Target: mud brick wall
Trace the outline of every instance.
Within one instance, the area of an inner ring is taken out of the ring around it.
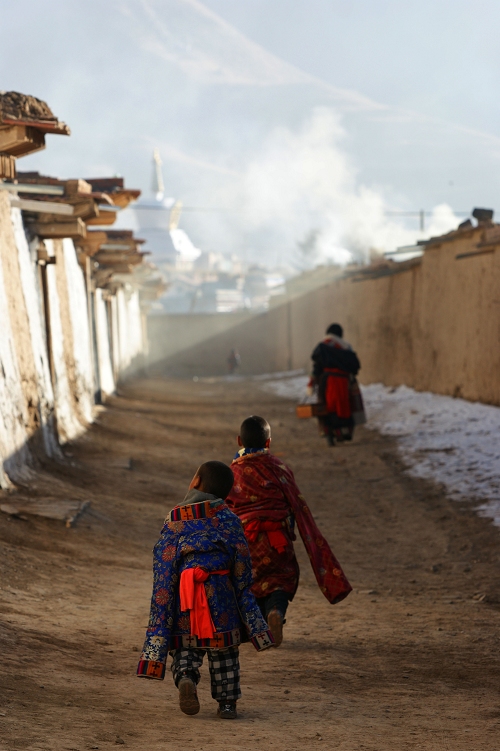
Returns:
[[[331,322],[338,321],[344,326],[346,338],[358,352],[362,364],[361,383],[380,382],[390,386],[405,384],[418,390],[458,396],[471,400],[500,405],[500,247],[481,248],[485,230],[478,226],[453,238],[429,245],[420,261],[397,265],[393,273],[372,268],[357,274],[351,274],[214,335],[191,347],[187,346],[163,361],[162,368],[190,375],[221,374],[227,372],[226,359],[232,347],[239,349],[242,361],[241,374],[255,374],[309,367],[311,350]]]

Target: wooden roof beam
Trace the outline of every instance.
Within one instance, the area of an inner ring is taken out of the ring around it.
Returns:
[[[103,252],[101,248],[95,256],[95,260],[98,261],[100,265],[112,265],[115,263],[124,263],[136,265],[142,263],[142,254],[136,253],[125,254],[121,253]]]
[[[40,184],[22,183],[8,183],[4,182],[0,184],[0,189],[21,194],[30,194],[49,195],[61,197],[64,195],[64,189],[63,185],[54,184],[54,183],[44,185]]]
[[[79,217],[71,221],[49,222],[34,222],[29,225],[33,233],[44,239],[54,239],[71,238],[76,239],[81,238],[85,238],[86,234],[86,228],[85,224]]]
[[[107,226],[111,225],[116,221],[118,210],[116,209],[105,209],[102,207],[98,211],[98,215],[85,221],[87,224],[93,226]]]
[[[77,245],[86,256],[93,257],[98,252],[102,244],[106,240],[107,236],[104,231],[89,230],[86,234],[86,238],[81,238],[77,241]]]
[[[38,213],[54,215],[65,215],[63,216],[73,215],[74,211],[73,210],[74,207],[69,204],[37,200],[21,199],[17,197],[11,197],[11,206],[32,213],[38,214]]]
[[[111,178],[87,178],[88,182],[91,183],[94,191],[101,191],[108,194],[112,199],[114,204],[120,208],[125,208],[133,201],[137,200],[141,194],[141,190],[126,189],[124,183],[124,179],[120,177],[113,177]]]
[[[117,190],[110,194],[112,199],[113,203],[121,209],[125,208],[131,203],[139,198],[141,194],[141,190],[133,190],[126,189],[122,190]]]
[[[19,157],[45,149],[45,138],[44,133],[34,127],[22,124],[8,125],[0,122],[0,152],[16,157]]]

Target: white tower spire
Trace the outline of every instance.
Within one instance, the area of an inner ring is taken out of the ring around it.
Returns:
[[[157,201],[162,201],[165,191],[162,172],[162,162],[158,148],[154,148],[153,155],[153,192],[155,193]]]

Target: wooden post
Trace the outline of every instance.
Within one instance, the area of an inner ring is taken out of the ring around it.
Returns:
[[[425,231],[425,212],[423,209],[419,211],[420,217],[420,231],[423,232]]]

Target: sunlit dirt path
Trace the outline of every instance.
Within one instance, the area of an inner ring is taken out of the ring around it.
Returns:
[[[494,751],[500,747],[500,532],[474,514],[468,504],[449,503],[438,488],[406,478],[390,440],[360,429],[353,444],[331,450],[320,441],[313,421],[296,421],[291,403],[260,391],[256,381],[146,381],[128,385],[120,396],[112,399],[86,437],[66,449],[67,463],[47,465],[21,494],[41,497],[90,499],[93,504],[73,529],[40,518],[15,519],[0,513],[0,749],[8,751],[111,749],[120,746],[140,751],[211,751],[243,749],[371,751],[414,749],[458,751]],[[297,545],[302,568],[301,585],[290,610],[282,648],[259,654],[248,644],[241,648],[243,698],[238,721],[220,721],[215,715],[206,666],[200,689],[202,710],[195,718],[181,714],[169,672],[164,683],[136,679],[135,669],[147,622],[151,581],[151,550],[167,511],[181,499],[197,465],[207,459],[231,460],[237,426],[250,413],[264,414],[273,425],[273,449],[291,465],[318,521],[356,590],[341,604],[331,607],[317,588],[301,545]]]

